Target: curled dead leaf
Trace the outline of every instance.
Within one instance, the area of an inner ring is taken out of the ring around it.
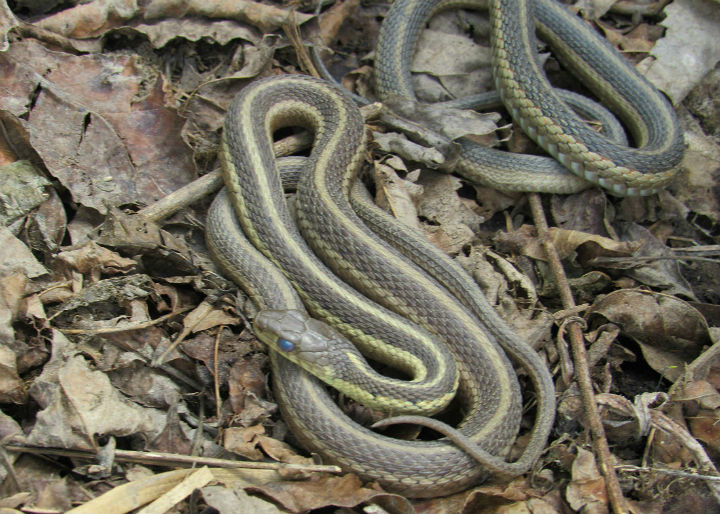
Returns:
[[[700,353],[704,345],[710,342],[707,323],[702,315],[688,303],[673,296],[664,294],[639,290],[617,290],[601,298],[593,304],[588,312],[588,316],[599,315],[621,327],[622,332],[637,341],[649,365],[657,372],[674,382],[682,375],[684,365],[695,359]]]

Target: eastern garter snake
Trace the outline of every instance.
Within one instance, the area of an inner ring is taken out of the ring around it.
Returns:
[[[669,183],[676,175],[683,151],[683,136],[675,113],[668,101],[617,52],[602,38],[555,0],[395,0],[381,28],[376,54],[377,91],[382,100],[391,100],[394,95],[415,100],[410,71],[410,63],[418,37],[427,20],[440,11],[453,8],[489,9],[491,22],[490,40],[493,53],[492,64],[496,87],[508,111],[528,135],[556,160],[544,157],[512,154],[482,147],[466,139],[460,140],[461,156],[455,171],[472,181],[488,185],[503,191],[532,191],[554,193],[572,193],[588,187],[584,179],[619,195],[645,195],[654,193]],[[558,96],[547,80],[538,63],[534,27],[559,58],[592,92],[615,112],[629,129],[638,149],[614,143],[592,131]]]
[[[362,292],[418,324],[428,352],[443,355],[423,329],[445,339],[456,359],[460,378],[459,395],[464,416],[458,426],[461,433],[487,453],[479,455],[484,466],[447,441],[407,441],[389,438],[357,425],[338,409],[321,382],[281,356],[286,340],[263,336],[276,350],[271,353],[276,396],[287,423],[304,446],[362,476],[408,496],[426,497],[452,493],[475,483],[489,472],[519,474],[528,469],[541,452],[554,419],[554,388],[547,369],[538,356],[499,319],[473,282],[459,267],[417,235],[404,229],[366,204],[371,221],[397,250],[371,235],[350,207],[349,197],[363,152],[362,120],[347,95],[324,82],[294,75],[254,82],[235,99],[227,115],[222,148],[225,182],[230,194],[219,194],[208,216],[208,246],[221,267],[244,288],[260,309],[309,311],[349,337],[359,336],[370,356],[411,372],[406,352],[398,354],[382,340],[394,329],[409,337],[412,329],[394,315],[371,306],[331,275],[315,256],[313,249],[343,279]],[[314,133],[315,143],[298,190],[298,223],[312,249],[303,242],[287,211],[271,147],[272,131],[285,126],[301,126]],[[518,431],[521,402],[516,376],[503,351],[527,371],[537,392],[537,415],[528,446],[519,461],[507,463],[502,458]],[[664,184],[673,173],[621,169],[624,164],[597,171],[597,180],[620,194],[647,194]],[[656,130],[653,122],[636,126],[633,137],[647,144],[639,154],[656,154],[666,149],[666,163],[678,161],[682,141]],[[506,94],[512,114],[521,120],[530,111],[545,121],[544,111],[528,104],[534,97],[515,84],[520,94]],[[547,147],[564,156],[567,148],[596,155],[591,145],[577,145],[573,136],[559,136],[567,139]],[[494,26],[507,28],[503,12],[490,8]],[[431,278],[398,254],[404,252],[418,264],[427,264]],[[302,314],[293,314],[301,339],[305,329]],[[261,334],[268,326],[261,313],[256,327]],[[500,62],[508,47],[495,45]],[[441,361],[439,375],[453,367]],[[358,392],[375,397],[366,384]],[[679,131],[673,114],[670,133]],[[558,125],[548,122],[551,134]],[[252,241],[252,246],[241,236],[241,231]],[[284,312],[270,314],[283,320]],[[508,76],[502,64],[495,67]]]
[[[298,185],[297,206],[299,224],[315,250],[321,253],[334,241],[343,251],[329,250],[327,265],[339,265],[338,274],[371,297],[442,337],[452,349],[461,377],[459,389],[464,416],[460,426],[462,433],[492,455],[484,455],[485,467],[448,441],[405,441],[386,437],[355,424],[339,410],[319,381],[279,355],[281,351],[271,351],[275,392],[285,420],[303,445],[369,480],[376,480],[388,488],[414,497],[447,494],[467,487],[492,471],[518,475],[529,468],[542,450],[554,419],[554,390],[549,373],[537,354],[513,334],[494,312],[470,277],[428,242],[401,241],[403,231],[385,215],[375,212],[377,225],[385,224],[396,243],[412,248],[418,259],[435,267],[435,280],[422,272],[391,247],[371,235],[349,206],[348,197],[363,149],[363,124],[358,110],[345,93],[322,81],[300,76],[287,76],[258,81],[245,88],[232,103],[226,118],[223,148],[224,174],[229,194],[217,196],[207,220],[208,246],[221,267],[245,288],[260,309],[307,309],[348,336],[389,331],[382,326],[398,324],[397,317],[381,311],[379,318],[371,318],[364,300],[326,270],[298,234],[285,205],[271,146],[272,131],[286,125],[306,127],[316,136],[307,168]],[[498,342],[526,369],[538,393],[538,415],[527,450],[519,461],[510,464],[495,455],[504,453],[516,436],[520,419],[521,399],[516,376]],[[270,260],[261,260],[242,238],[238,222],[246,236]],[[376,341],[366,349],[374,358],[386,360],[379,352],[385,344]],[[456,290],[466,307],[459,303],[438,281]],[[294,283],[297,293],[283,280],[275,265]],[[395,366],[406,367],[401,364],[404,357],[395,357]],[[482,316],[482,324],[470,311]]]

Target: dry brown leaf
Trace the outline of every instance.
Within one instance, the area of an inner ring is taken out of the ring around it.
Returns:
[[[34,278],[48,273],[47,269],[39,262],[25,244],[11,233],[9,229],[0,225],[0,272],[8,273],[16,272],[21,272],[28,278]]]
[[[615,46],[626,52],[631,52],[646,53],[651,51],[655,44],[655,40],[650,40],[647,35],[647,24],[639,24],[634,30],[628,33],[620,30],[617,30],[606,24],[600,23],[599,25],[602,29],[607,39]]]
[[[208,486],[200,490],[206,503],[211,507],[215,509],[221,514],[253,513],[256,514],[285,514],[287,511],[281,510],[272,503],[255,496],[251,496],[242,489],[230,488],[219,486]]]
[[[298,454],[290,445],[271,437],[264,435],[259,435],[258,442],[263,451],[271,458],[279,462],[309,465],[313,464],[313,459],[308,457],[304,457]]]
[[[720,58],[720,41],[717,37],[720,26],[720,12],[717,5],[708,0],[681,0],[670,3],[665,9],[666,17],[661,24],[667,28],[664,39],[659,40],[646,64],[649,69],[646,74],[647,78],[661,90],[665,92],[675,104],[679,104],[704,75],[714,67]]]
[[[107,514],[124,514],[140,507],[154,500],[171,489],[196,470],[192,469],[184,469],[158,474],[151,477],[144,477],[129,483],[118,486],[89,501],[84,504],[67,511],[67,514],[96,514],[100,512]]]
[[[593,188],[576,194],[568,195],[552,195],[550,199],[552,216],[558,228],[572,230],[604,236],[608,235],[606,230],[607,224],[611,222],[608,218],[608,198],[599,188]]]
[[[717,455],[720,453],[720,424],[718,424],[718,410],[713,410],[701,409],[688,419],[689,427],[690,431],[694,437],[706,445]]]
[[[9,272],[5,271],[5,273],[0,274],[0,344],[6,343],[11,344],[14,340],[14,330],[12,324],[20,312],[25,291],[28,280],[25,274],[21,271]]]
[[[321,41],[324,45],[328,45],[332,40],[336,38],[341,27],[346,20],[355,14],[360,4],[360,0],[344,0],[339,2],[335,2],[329,9],[320,15],[319,20],[319,36]]]
[[[674,381],[682,374],[685,363],[689,363],[699,355],[703,346],[709,342],[707,323],[700,313],[686,302],[670,295],[637,290],[617,290],[603,297],[591,306],[588,315],[601,315],[610,321],[620,326],[623,332],[638,342],[649,365],[662,375]]]
[[[3,52],[7,50],[9,46],[7,35],[10,31],[18,25],[18,21],[11,10],[10,10],[6,2],[0,2],[0,52]]]
[[[154,439],[165,424],[164,416],[160,411],[143,408],[125,399],[111,385],[106,375],[98,371],[92,371],[84,358],[72,355],[73,350],[62,336],[56,333],[51,361],[45,365],[43,372],[33,383],[30,392],[42,409],[37,415],[36,423],[28,437],[28,443],[43,446],[85,449],[96,448],[95,438],[100,435],[127,436],[133,434],[141,435],[148,440]]]
[[[676,394],[672,397],[673,401],[684,402],[691,402],[704,409],[713,410],[720,407],[720,394],[712,384],[704,380],[696,380],[691,382],[683,383]]]
[[[7,226],[37,207],[49,198],[48,187],[50,183],[37,168],[27,161],[17,161],[0,167],[0,225]]]
[[[88,330],[99,328],[116,327],[138,321],[128,317],[129,307],[134,300],[145,299],[153,294],[152,281],[148,275],[136,274],[101,280],[90,285],[62,304],[55,309],[52,318],[56,320],[71,321],[74,326]],[[72,317],[79,312],[84,314],[83,318]],[[144,316],[139,321],[147,321]]]
[[[22,381],[18,374],[15,352],[0,342],[0,403],[12,403],[21,404],[25,403],[26,392]]]
[[[589,257],[606,256],[630,256],[638,248],[639,244],[628,242],[619,242],[609,238],[577,231],[550,227],[549,234],[552,242],[560,258],[565,259],[573,256],[582,249],[584,255]],[[546,261],[545,252],[537,237],[535,227],[528,225],[524,225],[511,233],[499,232],[495,240],[507,249],[538,260]]]
[[[447,253],[456,254],[467,244],[475,238],[475,233],[483,219],[473,211],[472,204],[459,196],[457,192],[462,186],[460,179],[446,174],[429,171],[423,171],[418,180],[418,184],[423,185],[423,193],[418,197],[417,204],[418,214],[428,222],[426,234],[431,241],[436,244]]]
[[[50,255],[56,253],[62,243],[66,233],[67,223],[67,216],[61,199],[58,193],[52,188],[48,199],[43,202],[30,216],[26,225],[27,239],[31,249],[40,252],[45,255]]]
[[[594,256],[588,263],[605,267],[605,268],[622,270],[625,274],[643,284],[661,289],[667,294],[679,295],[691,299],[695,299],[695,295],[690,285],[681,272],[678,259],[673,259],[674,253],[648,229],[634,222],[618,224],[617,229],[620,239],[639,247],[630,258],[612,257],[605,255]]]
[[[213,472],[206,466],[196,470],[184,477],[182,481],[158,498],[138,511],[137,514],[154,514],[160,512],[165,513],[181,501],[193,493],[196,489],[200,489],[209,483],[214,480]]]
[[[167,414],[165,426],[159,434],[152,440],[147,443],[147,449],[149,450],[166,453],[174,453],[184,455],[189,455],[192,453],[193,443],[183,427],[188,427],[180,421],[178,413],[178,405],[177,403],[169,407]]]
[[[238,359],[232,367],[228,381],[230,405],[233,413],[235,413],[234,420],[239,424],[246,427],[253,425],[268,417],[276,410],[277,406],[263,399],[266,395],[266,379],[262,368],[266,365],[267,356],[260,354],[255,354],[249,357]]]
[[[195,167],[188,148],[179,136],[183,121],[165,104],[172,102],[162,75],[149,73],[138,58],[130,56],[72,55],[49,51],[39,44],[27,41],[14,44],[9,51],[0,55],[0,65],[5,71],[0,79],[0,84],[6,92],[0,99],[0,107],[17,117],[28,119],[21,129],[48,169],[71,193],[75,201],[103,213],[107,212],[108,207],[132,203],[150,203],[183,185],[195,177]],[[66,155],[74,156],[69,162]]]
[[[563,508],[561,499],[544,496],[542,492],[530,486],[527,480],[523,478],[518,478],[506,484],[498,484],[482,485],[454,495],[426,500],[415,503],[416,514],[433,514],[449,512],[454,512],[466,514],[527,513],[560,512],[559,507]]]
[[[258,424],[246,428],[240,427],[229,427],[223,431],[223,447],[227,450],[253,461],[258,461],[264,458],[264,454],[257,448],[259,441],[258,436],[266,433],[263,425]]]
[[[321,476],[306,481],[292,482],[277,482],[248,487],[248,491],[259,492],[276,502],[291,512],[303,512],[330,506],[345,507],[352,508],[362,503],[371,501],[376,502],[391,499],[397,503],[397,514],[414,512],[409,501],[399,496],[364,487],[358,477],[352,474],[348,474],[341,477]]]
[[[117,253],[110,250],[99,245],[93,241],[89,241],[76,249],[61,251],[56,258],[60,262],[68,268],[72,269],[84,274],[93,272],[98,279],[101,274],[110,274],[127,273],[135,269],[137,261],[123,257]]]
[[[572,478],[566,489],[566,497],[570,506],[577,511],[591,512],[600,514],[608,512],[608,500],[605,485],[605,481],[602,477],[597,468],[594,455],[590,452],[582,448],[578,448],[578,454],[572,466]]]
[[[235,40],[240,39],[259,45],[262,35],[255,29],[231,20],[211,20],[200,18],[185,18],[183,19],[170,19],[160,20],[152,24],[138,24],[131,28],[127,26],[126,30],[132,30],[147,36],[154,48],[159,49],[176,39],[180,38],[190,41],[198,41],[207,37],[223,46]]]
[[[152,0],[145,8],[145,19],[150,20],[167,17],[176,18],[192,15],[213,18],[233,19],[256,26],[263,32],[273,32],[284,24],[293,22],[300,25],[313,18],[313,16],[288,10],[281,9],[273,6],[245,0],[216,0],[212,1],[202,0]]]
[[[74,7],[60,11],[37,22],[37,26],[65,36],[80,39],[100,36],[109,29],[118,26],[124,21],[134,17],[138,11],[137,0],[96,0],[89,3],[83,3]]]
[[[720,176],[720,146],[716,139],[706,136],[697,120],[690,116],[684,116],[683,123],[687,127],[684,134],[685,142],[687,146],[681,166],[685,171],[678,185],[677,200],[694,212],[706,217],[716,223],[720,222],[720,201],[712,191]]]
[[[214,308],[210,311],[192,327],[192,332],[196,333],[220,326],[238,326],[242,320],[237,316],[232,315],[222,309]]]
[[[376,188],[376,203],[381,206],[387,207],[396,219],[410,227],[421,230],[414,201],[422,192],[423,188],[410,180],[405,180],[399,177],[395,169],[389,163],[376,162],[374,166],[374,180]]]

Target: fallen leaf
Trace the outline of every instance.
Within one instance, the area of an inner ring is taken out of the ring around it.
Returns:
[[[7,226],[13,221],[27,214],[48,199],[49,195],[47,190],[50,183],[37,168],[27,161],[18,161],[0,167],[0,225]]]
[[[206,466],[195,470],[184,477],[182,481],[149,504],[137,511],[137,514],[153,514],[159,512],[167,512],[180,502],[192,494],[196,489],[200,489],[214,480],[213,472]]]
[[[639,243],[629,242],[621,242],[605,237],[572,230],[566,230],[550,226],[549,235],[560,259],[567,259],[582,251],[584,259],[601,256],[630,256],[639,247]],[[537,236],[535,227],[528,225],[523,225],[518,229],[511,232],[499,232],[495,238],[496,242],[508,250],[523,254],[531,258],[543,261],[548,260]]]
[[[62,251],[56,255],[56,259],[70,269],[72,269],[84,274],[94,272],[98,278],[100,274],[110,274],[127,273],[135,269],[137,261],[123,257],[117,253],[110,250],[99,245],[93,241],[88,242],[77,248]]]
[[[608,512],[608,500],[604,480],[597,469],[594,454],[582,448],[578,448],[577,455],[572,467],[572,478],[566,489],[566,498],[571,508],[577,511],[592,512],[600,514]]]
[[[709,339],[707,323],[700,313],[686,302],[670,295],[639,290],[617,290],[596,301],[586,315],[600,315],[621,327],[622,332],[637,341],[647,362],[656,372],[673,381],[681,376],[685,364],[695,359]]]
[[[645,65],[648,69],[646,76],[653,84],[668,95],[675,104],[679,104],[707,72],[711,70],[720,59],[720,40],[716,37],[720,29],[720,12],[715,4],[708,0],[678,0],[665,7],[666,18],[661,24],[666,27],[666,36],[657,42],[651,54],[652,58]]]
[[[146,36],[154,48],[161,49],[173,40],[180,39],[196,42],[202,39],[207,38],[223,46],[238,39],[258,44],[262,36],[252,27],[230,20],[212,20],[200,18],[191,18],[177,19],[171,18],[159,20],[152,24],[138,24],[131,27],[126,27],[125,30],[135,31]]]
[[[232,489],[220,486],[206,486],[199,490],[208,506],[216,509],[219,514],[235,514],[244,512],[258,514],[284,514],[286,511],[280,509],[272,503],[255,496],[250,495],[241,489]]]
[[[0,273],[0,344],[11,344],[15,338],[15,333],[13,328],[13,324],[21,309],[26,287],[28,281],[25,274],[20,271]]]
[[[25,41],[13,45],[8,52],[0,54],[0,64],[5,71],[0,83],[6,92],[0,100],[0,106],[15,116],[29,120],[22,127],[28,134],[30,142],[48,169],[71,193],[76,202],[105,213],[108,207],[132,203],[149,204],[195,178],[195,167],[188,149],[179,136],[183,123],[174,110],[166,107],[167,95],[162,77],[158,75],[148,78],[140,61],[132,56],[72,55],[50,51],[36,43]],[[72,161],[67,161],[66,155],[73,155]]]
[[[277,409],[276,405],[265,400],[266,394],[266,379],[262,369],[266,365],[267,356],[260,354],[255,354],[250,357],[239,358],[232,367],[228,381],[229,391],[229,399],[232,410],[235,415],[234,420],[242,426],[249,426],[254,425],[270,416]]]
[[[169,453],[174,453],[184,455],[192,455],[193,442],[186,433],[178,414],[178,404],[176,403],[168,408],[165,425],[157,436],[147,444],[147,450]]]
[[[26,394],[23,382],[17,373],[16,354],[9,348],[0,342],[0,403],[9,403],[24,404]]]
[[[374,166],[374,179],[376,190],[376,203],[380,206],[386,206],[397,220],[417,230],[421,229],[414,200],[422,193],[423,187],[411,181],[403,179],[398,176],[396,169],[386,163],[376,162]]]
[[[348,474],[341,477],[323,476],[300,482],[279,482],[247,487],[248,491],[261,493],[265,496],[272,499],[290,512],[302,512],[329,506],[346,507],[351,508],[363,503],[386,498],[390,498],[398,502],[398,509],[394,512],[411,514],[413,510],[409,501],[399,496],[364,487],[358,477],[352,474]]]
[[[169,17],[176,18],[192,15],[214,18],[235,19],[255,26],[265,33],[274,31],[286,23],[295,23],[300,25],[313,18],[313,16],[260,3],[246,0],[234,0],[230,2],[209,2],[202,0],[151,0],[145,7],[145,20]]]
[[[254,461],[258,461],[264,458],[264,454],[257,448],[259,441],[258,436],[265,433],[264,426],[259,424],[248,427],[229,427],[223,431],[223,447],[230,452],[237,454],[247,459]]]
[[[92,449],[96,446],[95,437],[108,435],[125,436],[136,434],[152,441],[165,425],[164,415],[160,411],[144,408],[130,402],[119,394],[112,386],[106,375],[98,371],[92,371],[83,357],[72,355],[72,350],[56,332],[51,361],[45,365],[42,374],[31,384],[30,393],[42,409],[37,415],[35,424],[28,437],[28,443],[43,446],[67,448]]]
[[[9,272],[16,271],[21,272],[28,278],[34,278],[48,273],[47,269],[39,262],[25,244],[16,237],[5,226],[0,226],[0,271]]]

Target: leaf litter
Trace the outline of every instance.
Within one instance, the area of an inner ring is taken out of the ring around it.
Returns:
[[[531,473],[508,482],[489,482],[455,495],[419,501],[384,492],[350,474],[334,475],[295,445],[267,386],[268,359],[245,322],[254,306],[213,266],[202,241],[207,199],[187,205],[166,219],[143,217],[143,209],[217,167],[216,150],[225,109],[233,96],[255,77],[304,70],[288,27],[297,26],[301,38],[333,50],[324,54],[332,73],[361,94],[372,95],[372,50],[387,5],[342,1],[315,19],[311,7],[249,2],[103,1],[68,3],[1,1],[0,190],[0,408],[1,463],[0,508],[36,512],[157,512],[214,509],[220,512],[619,512],[593,447],[567,341],[565,318],[582,316],[598,407],[628,510],[635,512],[717,511],[716,459],[720,458],[719,225],[717,179],[720,168],[718,109],[718,4],[708,0],[675,0],[661,14],[640,2],[582,1],[575,7],[657,83],[675,102],[686,132],[684,178],[656,197],[617,199],[595,189],[568,196],[548,195],[544,203],[554,226],[548,231],[580,306],[563,312],[557,285],[524,196],[502,194],[437,171],[452,168],[454,138],[470,135],[482,144],[532,148],[502,113],[480,114],[398,106],[445,143],[426,148],[427,132],[403,133],[374,120],[374,179],[378,203],[424,234],[466,268],[506,320],[541,353],[557,376],[558,421],[546,451]],[[482,13],[450,11],[435,18],[424,33],[412,68],[420,97],[433,101],[465,96],[491,86],[487,42],[487,19]],[[551,57],[541,57],[554,81],[574,84]],[[672,67],[692,60],[689,74]]]

